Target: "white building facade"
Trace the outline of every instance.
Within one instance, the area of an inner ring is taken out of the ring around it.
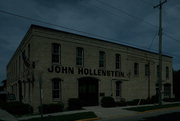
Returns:
[[[42,96],[44,104],[62,102],[66,105],[69,98],[80,98],[84,103],[84,105],[99,105],[102,97],[107,96],[112,96],[116,101],[120,101],[122,99],[129,101],[135,99],[147,99],[147,98],[157,94],[158,66],[159,57],[157,53],[147,51],[115,43],[79,35],[61,31],[35,25],[31,25],[29,30],[20,44],[7,66],[7,84],[9,93],[15,94],[17,100],[30,104],[36,109],[39,105],[39,101],[40,83],[42,86]],[[172,71],[172,57],[163,55],[163,70],[162,74],[163,82],[163,98],[169,98],[173,96]]]

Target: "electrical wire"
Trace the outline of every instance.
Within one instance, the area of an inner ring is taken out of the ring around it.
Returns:
[[[94,0],[100,3],[113,9],[115,9],[128,16],[132,18],[134,18],[140,20],[145,23],[152,26],[157,28],[158,26],[146,21],[142,18],[131,14],[125,10],[118,8],[106,3],[107,2],[104,2],[100,0]]]

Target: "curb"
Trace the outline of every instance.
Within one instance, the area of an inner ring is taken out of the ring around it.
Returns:
[[[138,112],[140,113],[153,112],[157,111],[161,111],[169,109],[173,109],[180,108],[180,106],[176,106],[174,107],[162,108],[151,110],[144,111],[142,112]]]
[[[96,117],[98,118],[90,118],[86,119],[74,120],[77,121],[89,121],[100,120],[100,118]]]

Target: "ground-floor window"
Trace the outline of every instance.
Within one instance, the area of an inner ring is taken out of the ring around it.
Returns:
[[[117,97],[121,97],[121,82],[119,81],[117,82],[116,83],[116,95]]]
[[[171,84],[164,84],[164,98],[170,98],[171,96]]]
[[[52,79],[52,96],[53,100],[59,100],[61,97],[61,79],[57,78],[53,78],[55,79]]]

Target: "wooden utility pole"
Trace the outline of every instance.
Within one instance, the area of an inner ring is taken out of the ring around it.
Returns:
[[[159,105],[162,105],[162,29],[163,31],[162,24],[162,5],[168,1],[166,0],[164,0],[162,3],[162,0],[159,0],[159,4],[153,7],[156,8],[158,7],[159,9],[159,73],[158,77],[159,75],[158,84],[158,101]]]

